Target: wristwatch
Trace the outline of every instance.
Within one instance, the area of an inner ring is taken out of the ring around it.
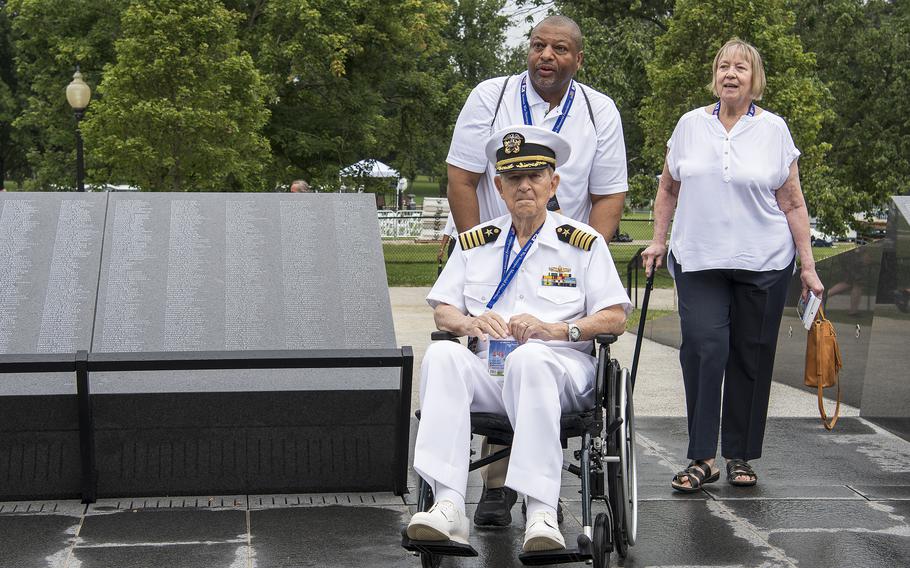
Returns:
[[[569,341],[574,342],[578,342],[581,338],[581,330],[576,324],[567,322],[568,328],[568,337]]]

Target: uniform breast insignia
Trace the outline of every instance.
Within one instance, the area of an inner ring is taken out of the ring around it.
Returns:
[[[469,250],[478,246],[490,243],[495,242],[502,230],[494,225],[490,225],[478,228],[459,234],[459,240],[462,250]]]
[[[585,251],[589,251],[598,237],[597,235],[586,232],[569,224],[565,224],[556,229],[557,235],[560,240]]]
[[[542,276],[541,286],[570,287],[577,287],[576,279],[571,272],[571,268],[562,266],[550,266],[546,274]]]

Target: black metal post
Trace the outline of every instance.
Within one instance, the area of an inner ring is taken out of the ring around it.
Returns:
[[[82,503],[95,503],[97,495],[97,477],[95,447],[93,409],[88,373],[88,351],[81,350],[76,353],[76,371],[79,427],[80,447],[82,471]]]
[[[393,491],[395,495],[402,495],[407,493],[407,471],[409,443],[411,398],[414,355],[411,345],[401,347],[402,363],[400,381],[400,390],[396,420],[395,451],[394,456],[396,472]]]
[[[77,191],[81,192],[85,192],[84,183],[84,164],[83,141],[80,129],[79,124],[84,115],[84,110],[76,110],[74,113],[76,124],[75,130],[76,140],[77,162]]]

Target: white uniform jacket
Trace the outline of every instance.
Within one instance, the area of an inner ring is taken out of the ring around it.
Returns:
[[[556,213],[548,212],[546,220],[518,272],[492,309],[507,321],[515,314],[528,313],[545,322],[572,322],[613,305],[621,305],[628,315],[632,308],[629,298],[622,285],[607,246],[602,237],[591,227]],[[505,244],[511,225],[511,215],[506,215],[479,225],[475,229],[495,226],[501,231],[495,241],[463,250],[460,241],[426,300],[434,308],[440,303],[450,304],[464,313],[476,316],[488,311],[487,305],[501,280]],[[567,225],[596,237],[588,251],[558,239],[557,229]],[[587,353],[591,352],[591,342],[548,341],[548,345],[555,347],[571,347]],[[515,239],[509,263],[518,255],[520,248]],[[477,355],[485,357],[486,346],[480,343]]]

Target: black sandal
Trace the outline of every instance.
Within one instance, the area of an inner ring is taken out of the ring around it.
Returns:
[[[719,469],[712,474],[710,465],[705,460],[696,460],[691,462],[685,470],[680,472],[675,475],[671,482],[671,486],[676,490],[685,493],[692,493],[698,491],[702,485],[715,482],[719,479],[720,473]],[[683,485],[684,481],[688,481],[688,485]]]
[[[738,486],[754,486],[757,482],[757,476],[751,466],[746,461],[739,459],[729,459],[726,463],[727,480],[731,485]],[[739,477],[748,477],[751,479],[741,480],[736,478]]]

